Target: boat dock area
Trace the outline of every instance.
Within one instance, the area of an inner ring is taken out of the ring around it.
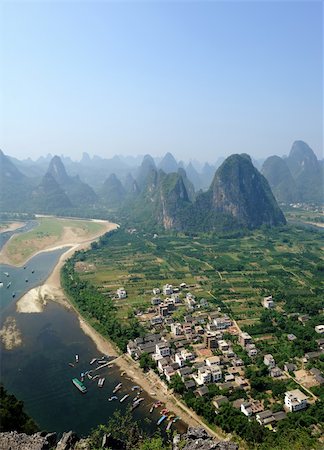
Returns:
[[[103,356],[100,358],[93,357],[88,363],[88,370],[81,372],[78,371],[80,375],[80,379],[76,378],[71,379],[74,385],[82,394],[88,392],[88,396],[94,386],[105,391],[110,388],[105,384],[105,380],[109,377],[109,373],[105,376],[99,375],[97,371],[111,368],[114,361],[120,357],[109,360],[109,356]],[[109,402],[127,403],[129,406],[131,411],[133,411],[141,405],[142,408],[145,407],[145,398],[139,396],[143,391],[139,385],[125,386],[120,382],[109,392],[109,396],[106,397]],[[161,416],[157,421],[155,425],[160,426],[164,421],[166,424],[166,430],[170,430],[172,426],[179,418],[166,409],[161,401],[156,401],[147,405],[149,407],[147,412],[152,413],[162,408],[160,412]],[[73,361],[68,363],[71,369],[81,368],[83,362],[79,355],[76,354]]]

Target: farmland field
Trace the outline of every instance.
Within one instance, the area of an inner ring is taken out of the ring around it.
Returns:
[[[190,237],[182,234],[162,234],[155,237],[136,232],[132,233],[121,230],[111,235],[107,244],[87,253],[86,263],[80,273],[81,277],[92,282],[105,295],[113,298],[120,318],[125,319],[135,310],[143,310],[149,306],[153,287],[162,287],[166,282],[177,286],[182,282],[186,283],[189,289],[198,299],[206,298],[210,304],[222,307],[236,319],[239,326],[257,324],[264,309],[261,304],[262,297],[269,295],[274,295],[277,311],[284,311],[305,313],[314,309],[318,311],[323,291],[323,232],[299,227],[288,226],[283,228],[259,230],[242,237],[229,238],[213,236]],[[127,290],[128,298],[120,300],[114,298],[117,289],[122,286]]]

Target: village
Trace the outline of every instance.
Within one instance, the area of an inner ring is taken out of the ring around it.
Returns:
[[[193,392],[196,397],[203,397],[210,393],[212,386],[216,386],[221,395],[215,395],[212,402],[217,415],[222,405],[230,403],[248,418],[254,419],[261,425],[275,431],[277,423],[287,417],[287,413],[303,410],[318,399],[307,387],[324,384],[324,379],[318,369],[313,368],[308,371],[304,370],[305,363],[324,354],[324,339],[319,337],[324,334],[324,325],[317,325],[314,330],[319,334],[318,351],[304,356],[300,368],[288,361],[280,368],[271,354],[260,354],[258,347],[249,334],[241,330],[235,321],[218,307],[216,311],[209,307],[208,301],[203,298],[198,299],[194,294],[192,287],[183,282],[176,286],[166,284],[161,289],[156,287],[152,289],[151,306],[145,311],[137,311],[137,316],[149,332],[144,336],[128,342],[127,351],[134,360],[149,360],[148,368],[153,368],[168,387],[176,378],[182,385],[184,390]],[[293,388],[285,391],[279,400],[271,396],[271,392],[267,391],[267,400],[254,399],[251,394],[251,383],[247,375],[249,365],[254,367],[261,358],[267,376],[275,380],[288,381]],[[275,302],[271,295],[260,300],[264,309],[276,308]],[[127,298],[127,291],[123,288],[118,288],[117,295],[119,301]],[[287,340],[294,340],[294,335],[288,335]],[[244,363],[247,358],[250,364]],[[176,313],[181,310],[182,314]]]

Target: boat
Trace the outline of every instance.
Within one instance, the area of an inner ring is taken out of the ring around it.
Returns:
[[[117,400],[119,398],[116,396],[110,396],[112,397],[108,398],[108,402],[109,401]]]
[[[124,376],[126,373],[126,371],[122,371],[121,374],[121,376]]]
[[[163,411],[162,409],[160,413],[163,415],[167,415],[169,412],[167,408],[164,408]]]
[[[133,410],[140,405],[141,402],[144,401],[144,398],[140,398],[133,402],[133,406],[132,404],[131,410]]]
[[[9,273],[7,272],[3,272],[6,277],[9,277]]]
[[[96,375],[92,377],[92,380],[95,380],[101,377],[98,375]]]
[[[26,269],[26,266],[24,266],[23,269]]]
[[[129,396],[129,394],[124,395],[120,400],[120,403],[124,402]]]
[[[155,408],[159,408],[158,407],[162,406],[162,402],[161,401],[157,401],[154,405]]]
[[[94,364],[97,360],[97,358],[93,358],[90,362],[90,365]]]
[[[170,430],[171,427],[173,423],[173,421],[169,421],[169,422],[166,428],[167,431]]]
[[[107,361],[104,359],[99,359],[101,360],[97,360],[97,364],[100,365],[107,364]]]
[[[160,425],[167,417],[168,416],[164,415],[157,421],[157,425]]]
[[[153,404],[150,409],[149,412],[152,413],[154,409],[154,404]]]
[[[16,295],[16,293],[14,291],[12,294],[13,299]]]
[[[98,383],[98,387],[102,388],[105,381],[105,380],[104,376],[103,378],[99,378]]]
[[[7,286],[7,289],[11,286],[12,282],[11,281],[7,284],[6,288]]]
[[[3,286],[3,282],[0,282],[0,288],[4,287]]]
[[[75,362],[78,363],[79,361],[79,355],[76,354],[75,357]]]
[[[134,391],[141,388],[139,387],[141,386],[136,385],[131,388],[132,390],[133,391]]]
[[[120,383],[117,385],[116,386],[113,390],[113,394],[114,393],[118,392],[121,388],[122,387],[122,383]]]
[[[88,378],[88,379],[92,380],[93,377],[90,372],[87,374]]]
[[[25,282],[28,282],[28,279],[26,277]]]
[[[173,420],[172,422],[174,423],[180,419],[179,415],[178,417],[177,415]]]
[[[31,271],[32,275],[35,271],[33,270]]]
[[[76,378],[74,378],[73,377],[72,382],[75,386],[80,392],[84,393],[88,390],[87,389],[81,381]]]
[[[74,366],[74,364],[70,362],[69,363],[68,362],[69,366],[73,368]]]

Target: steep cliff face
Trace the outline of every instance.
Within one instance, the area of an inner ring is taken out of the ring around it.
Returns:
[[[262,173],[265,177],[269,183],[274,195],[279,202],[288,203],[293,202],[297,200],[297,189],[295,181],[292,176],[287,164],[287,162],[278,156],[272,156],[266,159],[262,167]]]
[[[253,165],[249,156],[245,154],[238,155],[236,154],[227,158],[217,171],[210,188],[209,193],[211,200],[211,208],[216,211],[231,216],[239,223],[250,228],[255,228],[265,224],[272,226],[286,223],[283,213],[278,206],[267,181],[257,170]]]
[[[183,227],[181,220],[180,213],[182,209],[186,208],[190,203],[188,195],[182,176],[178,173],[173,173],[163,176],[158,187],[158,201],[161,205],[159,209],[161,215],[159,219],[162,223],[165,229],[182,229]]]

